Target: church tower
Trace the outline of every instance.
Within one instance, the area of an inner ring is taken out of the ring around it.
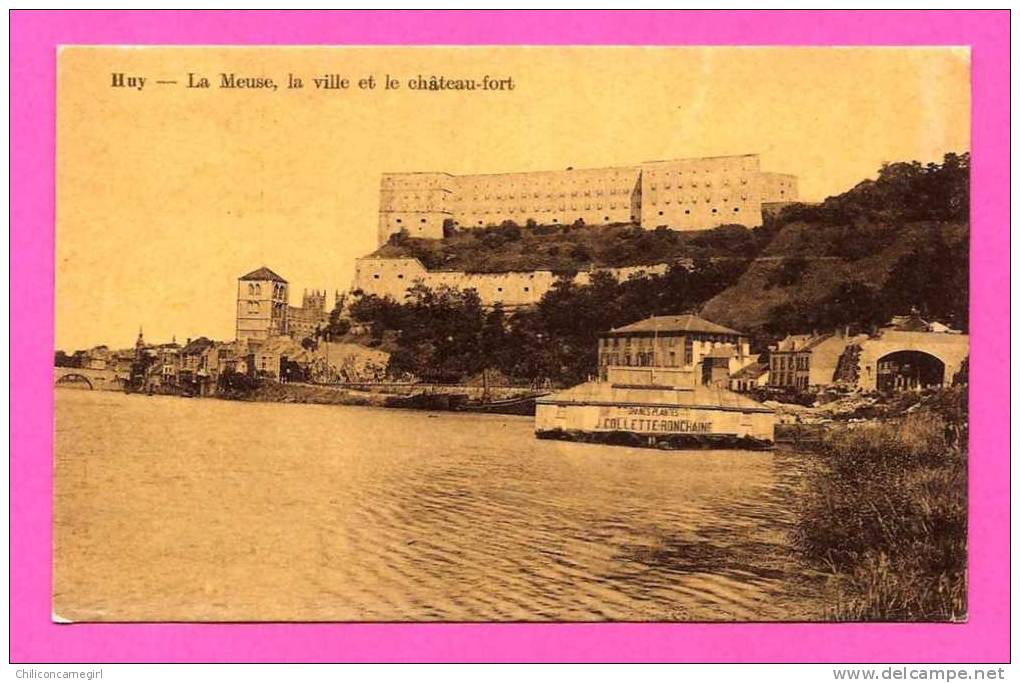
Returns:
[[[269,337],[286,334],[289,295],[287,281],[267,267],[262,267],[239,278],[236,313],[236,341],[263,340]]]

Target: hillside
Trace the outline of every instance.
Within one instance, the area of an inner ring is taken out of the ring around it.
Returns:
[[[825,327],[825,314],[833,307],[873,307],[874,314],[857,321],[864,325],[879,321],[893,309],[909,310],[913,305],[928,308],[926,313],[960,326],[967,326],[958,309],[965,307],[969,229],[966,223],[928,222],[906,223],[892,222],[860,229],[797,222],[783,227],[759,257],[751,263],[736,283],[708,301],[702,308],[702,315],[721,324],[753,332],[779,333],[798,328]],[[932,288],[945,287],[944,297],[935,292],[930,297],[921,289],[903,281],[912,262],[916,262],[913,275],[924,275],[923,267],[931,268],[927,278]],[[853,255],[840,255],[834,246],[848,240],[847,234],[856,235]],[[864,301],[843,301],[855,297]]]
[[[833,196],[816,206],[792,206],[782,211],[775,221],[776,234],[735,283],[707,301],[701,310],[704,316],[766,337],[845,324],[864,326],[882,323],[892,315],[917,307],[922,314],[966,331],[968,325],[969,281],[969,155],[946,154],[941,164],[899,163],[883,165],[876,180],[865,180],[843,194]]]
[[[655,264],[683,259],[752,257],[768,243],[768,230],[752,230],[736,225],[695,232],[678,232],[663,228],[649,231],[632,224],[619,224],[603,226],[566,225],[562,226],[518,225],[508,222],[500,226],[456,231],[441,241],[396,235],[372,255],[390,257],[417,257],[428,269],[459,270],[470,272],[498,272],[532,270],[577,271],[591,267],[610,267]]]

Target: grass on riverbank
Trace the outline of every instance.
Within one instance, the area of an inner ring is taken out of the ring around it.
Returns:
[[[862,425],[846,425],[831,432],[816,449],[821,460],[809,476],[809,492],[801,504],[798,541],[808,558],[831,576],[830,618],[843,621],[959,621],[966,618],[967,436],[966,387],[943,390],[921,410],[894,419]]]

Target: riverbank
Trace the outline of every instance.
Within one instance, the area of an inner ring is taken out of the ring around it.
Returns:
[[[315,385],[262,381],[250,391],[235,393],[221,393],[216,397],[231,400],[264,402],[336,405],[371,406],[380,407],[385,406],[385,396],[381,394],[324,385]]]
[[[486,390],[480,387],[407,384],[341,386],[284,383],[262,380],[253,385],[220,390],[214,397],[228,400],[329,405],[343,405],[438,410],[501,412],[502,407],[512,414],[523,414],[518,403],[535,393],[525,388],[498,387]],[[531,415],[535,411],[531,402]]]
[[[828,575],[827,602],[830,619],[845,621],[961,621],[966,618],[967,462],[967,387],[956,387],[927,394],[900,412],[862,422],[846,422],[830,426],[810,451],[817,456],[808,471],[806,493],[799,506],[797,544],[808,560]]]

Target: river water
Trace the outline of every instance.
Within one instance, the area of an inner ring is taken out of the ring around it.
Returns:
[[[535,440],[531,418],[354,407],[237,402],[57,389],[54,613],[68,620],[481,621],[665,621],[796,620],[820,618],[812,582],[791,549],[791,503],[798,490],[797,458],[779,453],[727,451],[672,452]]]

